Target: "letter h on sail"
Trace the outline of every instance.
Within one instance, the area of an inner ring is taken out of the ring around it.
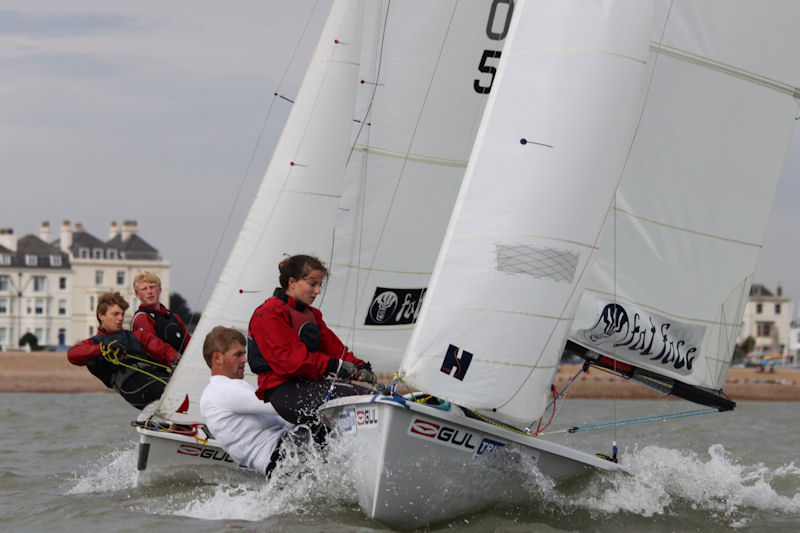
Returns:
[[[472,358],[472,354],[461,349],[461,357],[458,356],[459,348],[453,345],[449,345],[441,367],[441,371],[462,381],[463,380],[468,369]]]

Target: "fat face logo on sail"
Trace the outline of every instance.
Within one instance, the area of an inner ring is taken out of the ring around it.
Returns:
[[[617,303],[606,303],[593,327],[580,332],[584,341],[591,346],[596,347],[609,355],[618,355],[629,361],[634,354],[652,364],[667,366],[683,374],[690,374],[705,332],[705,327],[681,323],[629,305],[623,306]]]
[[[478,436],[463,429],[454,428],[444,425],[435,423],[419,418],[414,418],[409,426],[407,434],[411,436],[429,440],[438,444],[442,444],[468,452],[474,452],[476,448],[476,443]]]
[[[463,381],[472,359],[472,353],[462,350],[452,344],[448,346],[440,371],[452,376],[457,379]],[[459,351],[461,351],[461,355],[459,357]]]
[[[365,325],[377,325],[381,326],[410,324],[415,322],[420,310],[426,289],[392,289],[377,287],[365,321]]]

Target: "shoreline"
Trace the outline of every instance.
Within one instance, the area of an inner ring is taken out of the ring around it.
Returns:
[[[54,392],[58,393],[113,392],[105,386],[84,367],[72,365],[67,359],[66,352],[0,352],[0,392]],[[731,368],[724,389],[725,394],[735,401],[800,401],[800,368],[776,368],[774,372],[758,372],[758,368]],[[673,399],[646,387],[592,368],[588,373],[580,374],[565,394],[567,398],[639,399]],[[555,386],[559,392],[581,368],[580,364],[561,365],[556,377]],[[385,381],[385,376],[379,376],[380,381]]]

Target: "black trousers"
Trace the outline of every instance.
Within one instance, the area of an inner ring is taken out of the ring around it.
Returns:
[[[140,410],[150,403],[160,398],[166,386],[164,382],[169,380],[171,374],[167,373],[165,369],[157,368],[149,368],[147,371],[163,381],[163,382],[149,375],[139,372],[135,372],[127,379],[122,384],[117,390],[122,397],[129,403],[136,408]]]
[[[295,379],[269,390],[267,398],[281,417],[294,424],[305,424],[309,426],[316,442],[320,443],[324,442],[327,430],[318,417],[317,408],[328,399],[357,395],[374,394],[373,390],[343,381]]]

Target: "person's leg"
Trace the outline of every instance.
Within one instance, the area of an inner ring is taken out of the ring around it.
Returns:
[[[136,408],[141,410],[147,405],[159,399],[165,388],[165,384],[169,379],[170,375],[165,371],[158,369],[148,371],[152,376],[140,372],[136,372],[124,382],[118,391],[123,398]]]

